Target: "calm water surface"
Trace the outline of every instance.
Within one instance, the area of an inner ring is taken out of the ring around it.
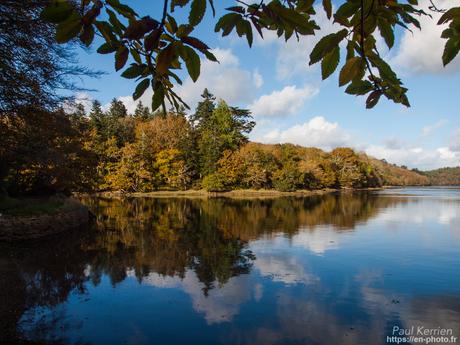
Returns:
[[[460,337],[460,188],[411,188],[362,193],[293,198],[238,200],[222,199],[117,199],[89,198],[83,200],[97,217],[88,229],[43,240],[12,245],[0,244],[0,341],[20,338],[58,344],[360,344],[386,344],[394,326],[405,327],[448,328]]]

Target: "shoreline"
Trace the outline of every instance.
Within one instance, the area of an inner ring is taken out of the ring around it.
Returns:
[[[9,242],[25,240],[36,239],[53,235],[67,231],[76,229],[88,223],[90,214],[88,208],[78,201],[71,198],[65,198],[61,206],[50,212],[46,212],[23,214],[0,214],[0,241]]]
[[[275,190],[263,189],[258,190],[252,189],[241,189],[222,192],[209,192],[205,190],[166,191],[163,190],[150,192],[132,192],[128,193],[122,192],[113,192],[79,193],[74,193],[75,197],[82,196],[91,196],[113,198],[127,197],[130,198],[144,197],[157,198],[237,198],[257,198],[296,197],[301,197],[317,195],[321,195],[335,193],[345,193],[365,191],[374,191],[397,187],[399,186],[382,186],[384,187],[366,188],[358,188],[354,189],[350,188],[344,189],[330,189],[308,190],[300,190],[289,192],[284,192]]]

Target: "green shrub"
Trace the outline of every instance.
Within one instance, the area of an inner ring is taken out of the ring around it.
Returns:
[[[209,192],[218,192],[225,191],[224,179],[221,174],[217,173],[213,173],[204,177],[202,183],[202,187],[208,191]]]
[[[273,176],[272,182],[275,189],[284,192],[294,191],[297,189],[300,182],[300,172],[292,165],[287,165],[281,169],[276,171]]]

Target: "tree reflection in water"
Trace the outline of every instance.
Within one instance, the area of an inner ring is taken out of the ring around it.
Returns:
[[[379,210],[397,203],[408,202],[403,198],[375,197],[368,193],[347,193],[340,195],[327,195],[304,198],[285,198],[245,200],[217,198],[209,199],[121,198],[109,198],[86,197],[81,199],[95,215],[94,223],[88,228],[38,241],[16,244],[2,244],[0,248],[0,315],[1,319],[0,340],[10,340],[20,338],[22,325],[27,323],[27,312],[41,307],[52,308],[66,301],[70,293],[84,294],[89,281],[96,287],[100,283],[103,275],[107,275],[113,285],[121,283],[131,271],[140,282],[151,273],[167,276],[183,278],[188,270],[193,270],[203,286],[204,297],[217,285],[222,286],[231,278],[249,272],[256,257],[248,248],[248,241],[281,232],[290,237],[301,231],[319,231],[317,225],[330,225],[337,231],[351,231],[358,222],[364,222],[377,214]],[[53,321],[44,322],[34,326],[36,334],[45,336],[48,330],[54,328]]]

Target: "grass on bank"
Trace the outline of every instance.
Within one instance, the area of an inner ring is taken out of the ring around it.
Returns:
[[[339,191],[336,189],[305,190],[301,190],[286,192],[279,191],[272,189],[242,189],[226,191],[214,192],[203,190],[192,190],[179,191],[167,190],[162,190],[150,192],[133,192],[129,193],[125,192],[107,192],[89,193],[89,195],[93,195],[105,197],[143,197],[166,198],[211,198],[215,197],[236,198],[262,198],[266,197],[268,198],[288,196],[305,196],[323,194]],[[86,193],[82,193],[82,195],[86,195]]]
[[[30,197],[26,198],[14,198],[6,196],[0,196],[0,214],[15,216],[28,216],[44,214],[54,214],[64,209],[68,203],[66,197],[58,196],[35,198]]]

